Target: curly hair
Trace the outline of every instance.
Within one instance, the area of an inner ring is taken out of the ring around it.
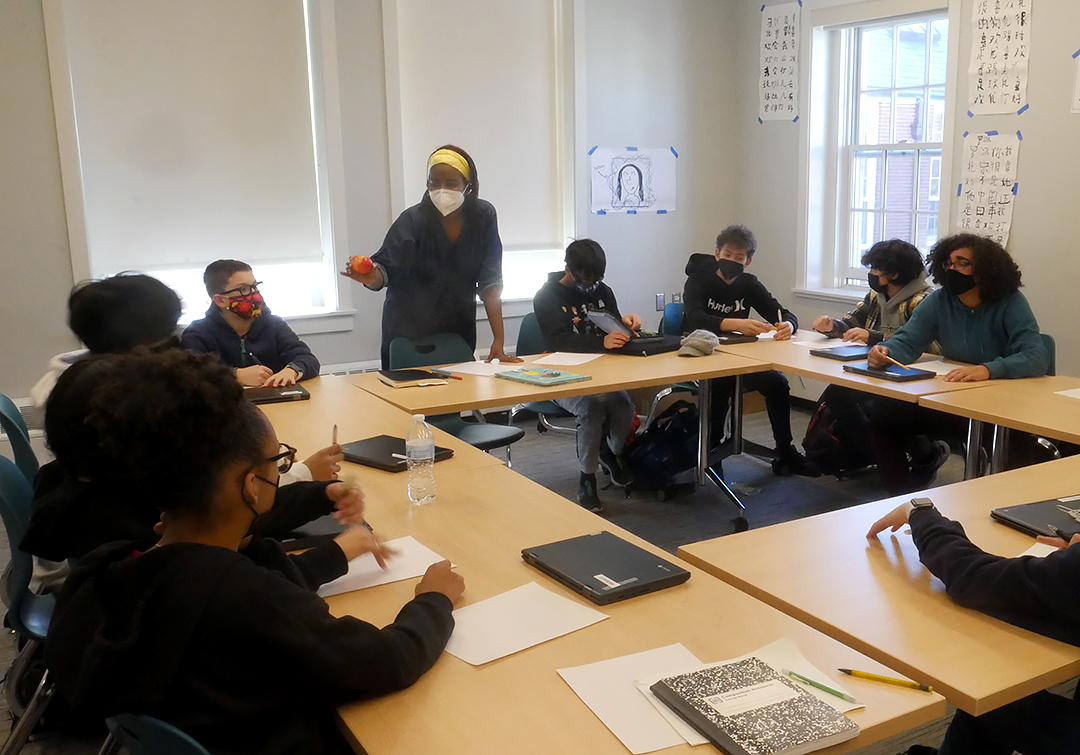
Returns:
[[[897,274],[896,284],[903,286],[919,277],[923,270],[923,257],[917,248],[908,242],[898,239],[892,239],[875,243],[862,255],[861,264],[870,268],[879,270],[886,275]]]
[[[226,469],[238,462],[254,465],[262,459],[269,428],[264,415],[244,398],[243,390],[230,371],[215,356],[175,350],[155,354],[141,348],[131,354],[110,358],[100,369],[98,385],[90,397],[86,422],[96,433],[102,464],[100,478],[128,488],[134,494],[155,502],[164,511],[200,516],[208,514],[213,493]]]
[[[973,273],[979,287],[979,294],[982,301],[991,302],[1000,300],[1016,292],[1022,286],[1020,269],[1005,249],[990,238],[968,233],[960,233],[941,239],[931,250],[928,256],[928,269],[937,285],[944,285],[946,266],[952,252],[965,248],[970,249],[973,257]]]
[[[90,399],[95,389],[111,368],[109,364],[115,355],[87,356],[76,362],[60,375],[45,404],[44,427],[47,444],[62,469],[73,479],[93,479],[103,464],[99,451],[99,442],[96,430],[86,423]]]
[[[748,259],[752,259],[756,250],[756,240],[750,229],[742,225],[730,225],[721,231],[716,240],[716,250],[722,250],[724,246],[729,244],[734,247],[745,251]]]

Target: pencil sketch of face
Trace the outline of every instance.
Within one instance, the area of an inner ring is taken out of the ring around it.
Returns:
[[[633,164],[626,164],[620,169],[618,177],[618,198],[628,204],[633,204],[644,200],[642,184],[642,176],[640,168]]]

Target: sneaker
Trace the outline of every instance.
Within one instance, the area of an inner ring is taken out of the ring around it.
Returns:
[[[951,451],[948,443],[942,440],[936,440],[931,445],[931,451],[927,459],[911,465],[911,474],[913,482],[917,485],[918,489],[922,489],[928,486],[934,481],[937,472],[949,458]]]
[[[607,473],[614,485],[618,487],[625,487],[633,481],[633,473],[621,455],[617,455],[611,450],[606,441],[602,441],[599,453],[599,460],[601,468]]]
[[[597,494],[597,486],[595,474],[586,474],[582,473],[580,477],[579,488],[577,499],[577,503],[584,508],[592,512],[601,512],[603,509],[601,502]]]
[[[772,469],[775,474],[781,475],[787,472],[802,476],[815,477],[821,476],[821,472],[817,465],[798,452],[794,445],[789,445],[786,449],[778,453],[777,457],[772,461]]]

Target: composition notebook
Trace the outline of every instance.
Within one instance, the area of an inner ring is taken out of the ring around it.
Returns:
[[[889,364],[883,369],[870,368],[867,362],[863,361],[855,364],[843,364],[843,370],[845,371],[897,382],[908,382],[933,378],[937,377],[936,372],[909,367],[903,367],[893,364]]]
[[[244,397],[256,404],[262,404],[306,400],[310,400],[310,393],[300,385],[296,384],[288,386],[268,387],[244,387]]]
[[[871,347],[864,345],[850,345],[827,348],[817,348],[808,350],[811,355],[842,361],[850,361],[865,360]]]
[[[342,445],[342,452],[346,461],[392,472],[400,472],[407,470],[407,460],[403,457],[406,452],[405,439],[386,435],[380,435],[348,443]],[[435,462],[451,458],[454,450],[435,446]]]
[[[589,380],[592,376],[547,368],[524,367],[518,369],[495,373],[495,377],[538,386],[552,386]]]
[[[397,388],[423,386],[446,385],[447,381],[444,375],[424,369],[398,369],[396,370],[378,370],[378,376],[380,381],[392,387]]]
[[[729,755],[799,755],[832,746],[856,737],[860,730],[858,725],[830,706],[783,677],[761,659],[751,657],[662,679],[649,688],[652,693],[700,733]]]
[[[521,550],[523,560],[597,604],[604,605],[680,584],[690,578],[689,572],[606,531],[603,531]]]
[[[1050,528],[1050,524],[1064,532],[1071,534],[1080,531],[1080,495],[993,509],[990,516],[997,521],[1033,536],[1058,537]]]

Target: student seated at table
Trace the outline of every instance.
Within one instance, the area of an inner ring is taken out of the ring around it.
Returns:
[[[901,505],[872,525],[866,537],[873,538],[888,528],[894,532],[908,524],[922,564],[945,584],[947,594],[957,603],[1027,630],[1080,647],[1080,535],[1074,536],[1069,544],[1060,539],[1039,537],[1040,541],[1057,546],[1060,550],[1041,559],[1025,556],[1009,559],[986,553],[968,540],[961,525],[944,517],[931,505],[914,506],[912,502]],[[1012,755],[1014,750],[1029,755],[1077,755],[1080,751],[1080,697],[1071,700],[1046,691],[1041,691],[976,718],[958,709],[946,735],[938,755]],[[922,747],[909,753],[934,751]]]
[[[714,254],[692,254],[685,268],[687,277],[683,296],[686,326],[689,330],[704,329],[717,334],[734,331],[749,335],[760,335],[775,329],[774,340],[788,340],[798,328],[797,316],[782,307],[757,277],[744,271],[751,264],[756,251],[756,241],[750,229],[740,225],[727,226],[717,237]],[[809,476],[818,476],[821,472],[793,446],[790,422],[790,391],[787,379],[779,371],[771,370],[742,376],[743,391],[758,391],[764,398],[776,447],[773,471],[778,474],[787,471]],[[717,378],[712,381],[714,399],[711,425],[713,439],[722,438],[727,410],[725,398],[734,391],[734,378]],[[750,318],[752,309],[768,321],[764,322]]]
[[[191,323],[182,335],[182,347],[196,352],[217,354],[223,362],[233,369],[237,380],[244,386],[283,386],[318,376],[320,367],[318,359],[282,318],[272,314],[266,305],[250,266],[238,260],[217,260],[206,267],[203,278],[206,290],[213,300],[204,318]]]
[[[68,326],[85,348],[59,354],[49,361],[48,372],[32,387],[30,396],[35,406],[43,407],[59,376],[74,363],[90,354],[125,353],[137,347],[163,343],[173,339],[182,310],[181,299],[172,289],[154,277],[133,273],[122,273],[112,277],[81,283],[72,288],[68,301]]]
[[[564,271],[549,273],[547,282],[534,296],[534,309],[547,351],[591,353],[617,349],[625,345],[630,338],[623,332],[605,333],[586,316],[591,311],[605,311],[618,318],[634,332],[642,326],[637,314],[621,315],[612,289],[602,282],[606,269],[606,255],[599,243],[589,238],[573,241],[566,249]],[[577,455],[580,472],[578,504],[592,511],[602,511],[602,505],[597,493],[596,470],[602,465],[616,485],[625,486],[631,482],[633,474],[621,456],[633,425],[636,407],[626,391],[616,391],[607,393],[556,399],[556,403],[575,415],[577,426]]]
[[[80,360],[60,376],[45,407],[45,438],[56,459],[42,467],[35,481],[35,495],[30,519],[20,547],[34,556],[54,562],[80,559],[95,548],[115,540],[150,539],[161,514],[153,499],[111,474],[111,462],[103,453],[97,431],[88,421],[91,398],[96,389],[114,370],[118,355],[99,355]],[[346,522],[356,521],[363,502],[356,491],[342,482],[283,482],[273,511],[258,521],[257,530],[264,536],[281,538],[314,519],[333,513]],[[175,362],[181,367],[196,354],[169,348],[159,351],[166,364]],[[190,390],[179,376],[157,386],[164,394],[182,394]],[[65,570],[46,582],[51,585],[65,576]]]
[[[888,339],[872,347],[867,358],[871,367],[886,368],[890,363],[886,356],[906,365],[913,362],[936,341],[940,346],[942,356],[969,364],[946,373],[946,382],[968,382],[992,379],[1044,376],[1049,367],[1049,357],[1028,301],[1020,291],[1021,271],[1007,252],[991,239],[971,234],[958,234],[941,239],[930,252],[928,267],[935,283],[943,286],[925,298],[907,322]],[[873,402],[871,426],[880,477],[890,495],[926,488],[950,452],[945,442],[919,442],[926,435],[961,437],[965,420],[896,400],[880,398]]]
[[[337,538],[317,572],[302,575],[284,560],[279,568],[266,568],[240,553],[259,518],[273,510],[280,465],[290,459],[263,413],[244,398],[235,377],[216,360],[176,351],[168,354],[122,356],[106,365],[90,397],[89,423],[96,433],[112,479],[151,499],[162,511],[161,537],[100,547],[81,561],[62,588],[50,626],[44,654],[56,688],[77,713],[90,719],[130,712],[155,716],[187,732],[214,753],[351,753],[334,722],[335,705],[408,687],[437,661],[453,629],[452,605],[464,591],[464,581],[444,562],[431,566],[393,622],[381,629],[352,616],[335,618],[313,588],[346,572],[348,560],[370,551],[382,560],[391,555],[365,528],[355,527]]]

